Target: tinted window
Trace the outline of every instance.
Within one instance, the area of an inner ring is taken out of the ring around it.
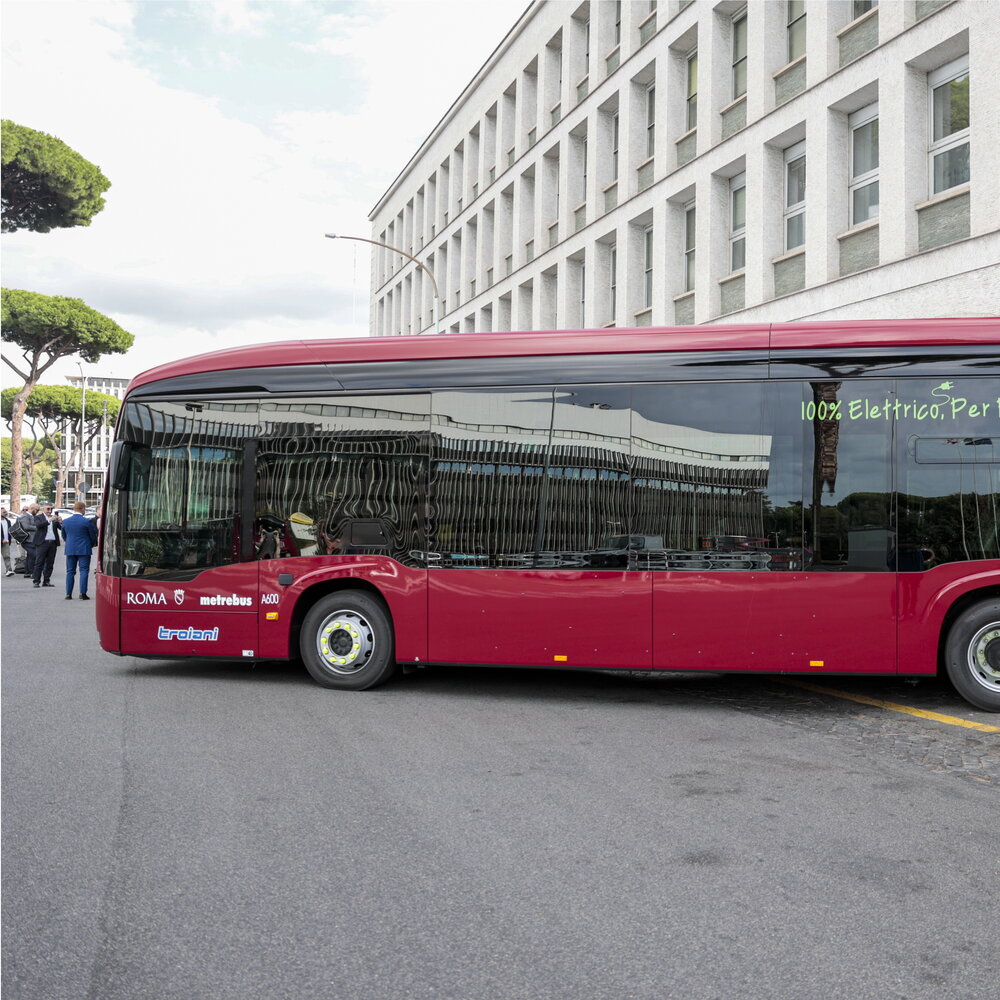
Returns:
[[[543,486],[545,518],[538,554],[544,565],[556,568],[627,568],[627,546],[621,543],[621,537],[632,532],[631,443],[631,389],[602,385],[556,389],[551,441]]]
[[[125,408],[122,436],[134,445],[130,457],[127,492],[110,503],[116,527],[122,505],[125,509],[120,565],[124,576],[166,579],[188,579],[206,569],[240,560],[239,520],[243,445],[256,431],[256,403],[178,402],[129,403]],[[107,558],[115,560],[113,547]]]
[[[785,480],[790,504],[800,497],[794,467],[799,452],[777,447],[776,438],[763,432],[765,389],[763,382],[689,385],[668,384],[636,387],[633,398],[632,444],[634,460],[635,517],[630,548],[636,550],[637,566],[656,570],[765,571],[795,568],[802,554],[789,553],[787,531],[776,537],[774,512],[769,493],[776,482]]]
[[[803,384],[798,417],[807,436],[804,493],[806,545],[812,554],[810,569],[817,571],[888,571],[893,535],[891,493],[891,454],[894,384],[891,380],[860,380],[856,381],[816,381]]]
[[[257,558],[381,553],[413,567],[424,563],[429,398],[424,395],[379,395],[269,401],[261,404],[260,437],[257,445],[255,552]]]
[[[540,518],[546,486],[547,455],[552,437],[553,392],[549,389],[499,391],[481,390],[434,392],[432,406],[432,441],[430,495],[434,533],[429,541],[431,568],[498,567],[530,567],[539,563],[543,524]]]
[[[997,379],[964,379],[950,380],[899,380],[900,491],[898,501],[899,536],[898,557],[900,571],[924,570],[948,562],[999,558],[998,521],[1000,506],[1000,403]]]

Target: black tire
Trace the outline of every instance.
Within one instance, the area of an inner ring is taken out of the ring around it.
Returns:
[[[960,695],[976,707],[989,712],[1000,712],[1000,600],[993,599],[980,602],[966,609],[954,623],[949,631],[945,648],[946,667],[950,680]]]
[[[299,641],[301,656],[310,675],[322,686],[345,690],[364,690],[384,682],[395,672],[394,635],[388,611],[378,599],[362,591],[344,590],[323,597],[307,612],[302,625]]]

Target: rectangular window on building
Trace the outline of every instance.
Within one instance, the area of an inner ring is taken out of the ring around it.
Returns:
[[[931,144],[929,149],[931,186],[930,194],[934,195],[968,183],[970,178],[969,60],[966,56],[943,67],[929,76],[931,96]]]
[[[622,6],[622,0],[616,0],[615,5],[614,36],[614,45],[619,45],[621,41]]]
[[[609,249],[609,296],[610,318],[609,322],[614,323],[617,315],[617,246],[613,244]]]
[[[646,90],[645,96],[646,102],[646,158],[654,156],[655,140],[655,84],[651,84]]]
[[[737,13],[733,19],[732,74],[732,96],[734,100],[745,94],[747,90],[747,12],[745,7],[741,12]]]
[[[653,303],[653,229],[650,225],[644,230],[643,271],[643,308],[651,308]]]
[[[619,114],[617,111],[612,115],[611,128],[611,177],[612,181],[617,180],[619,175],[619,153],[620,121]]]
[[[697,126],[697,49],[687,56],[687,85],[686,108],[686,127],[689,131]]]
[[[877,218],[879,209],[879,133],[878,104],[873,104],[854,113],[849,117],[851,170],[849,193],[852,226]]]
[[[790,251],[804,245],[805,239],[806,157],[804,141],[785,149],[785,185],[784,214],[785,250]]]
[[[730,260],[732,272],[739,271],[745,267],[746,259],[745,250],[746,228],[746,190],[745,173],[741,173],[732,179],[730,186],[731,227],[730,238]]]
[[[685,292],[693,290],[695,286],[695,256],[696,234],[696,212],[695,203],[691,202],[685,208],[685,249],[684,253],[685,265],[685,283],[684,288]]]
[[[866,13],[873,8],[878,5],[878,0],[852,0],[852,18],[856,19]]]
[[[806,19],[805,0],[787,0],[786,12],[787,36],[787,59],[790,63],[806,53]]]

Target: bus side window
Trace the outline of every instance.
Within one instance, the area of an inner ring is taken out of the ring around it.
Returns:
[[[807,548],[812,552],[811,571],[888,572],[893,539],[891,496],[891,448],[893,425],[894,381],[878,379],[848,380],[807,382],[803,385],[799,413],[789,415],[791,419],[798,419],[805,433],[804,505]]]
[[[925,379],[899,380],[901,411],[899,421],[898,568],[900,572],[924,571],[946,563],[1000,558],[1000,420],[995,379],[961,378],[944,382]]]

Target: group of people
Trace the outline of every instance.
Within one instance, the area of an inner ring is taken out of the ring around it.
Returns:
[[[0,550],[7,577],[23,572],[24,578],[32,580],[34,588],[55,587],[51,580],[59,547],[64,547],[66,562],[65,600],[72,600],[77,576],[79,576],[79,600],[89,600],[87,592],[92,551],[97,542],[97,527],[95,521],[85,515],[86,505],[79,501],[74,504],[74,513],[63,520],[54,511],[53,505],[33,503],[15,518],[9,518],[7,510],[0,508]],[[24,551],[23,569],[15,569],[11,548],[16,542]]]

